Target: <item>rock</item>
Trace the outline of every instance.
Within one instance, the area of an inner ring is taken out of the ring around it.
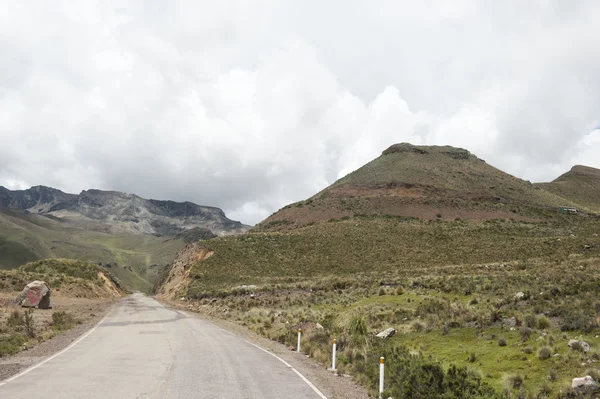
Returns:
[[[590,352],[591,349],[589,344],[587,343],[588,342],[571,339],[572,340],[569,340],[568,346],[572,349],[574,349],[574,345],[575,346],[579,345],[585,354],[586,353]]]
[[[316,323],[315,328],[318,330],[324,330],[324,328],[320,323]]]
[[[383,339],[391,337],[395,335],[397,331],[393,328],[389,328],[377,334],[376,336]]]
[[[586,376],[582,378],[574,378],[572,381],[572,387],[573,389],[580,388],[594,388],[598,386],[598,385],[591,376]]]
[[[51,296],[50,288],[46,282],[37,280],[28,284],[18,296],[15,301],[19,306],[26,307],[33,307],[43,309],[50,309],[50,294]]]
[[[586,250],[588,250],[592,248],[590,245],[585,245],[582,247]]]
[[[516,326],[517,322],[516,318],[514,317],[510,317],[512,318],[505,318],[501,321],[503,325],[508,327],[512,327]]]
[[[522,292],[519,292],[515,294],[515,298],[516,300],[520,300],[524,298],[525,296],[526,295]]]

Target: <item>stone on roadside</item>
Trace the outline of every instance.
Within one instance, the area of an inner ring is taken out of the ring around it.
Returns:
[[[391,337],[395,335],[397,331],[393,328],[389,328],[377,334],[376,336],[383,339]]]
[[[42,309],[50,309],[50,298],[51,292],[50,288],[46,282],[37,280],[28,284],[16,298],[15,302],[20,306],[25,307],[32,307]]]

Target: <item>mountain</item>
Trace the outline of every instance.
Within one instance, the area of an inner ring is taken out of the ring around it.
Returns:
[[[587,209],[596,213],[600,212],[600,169],[580,165],[576,165],[571,170],[549,183],[541,183],[536,185],[545,190],[565,199],[565,203],[570,203],[579,208]]]
[[[174,236],[188,230],[196,228],[208,229],[216,235],[223,235],[244,232],[249,228],[239,222],[228,219],[222,210],[216,207],[202,206],[189,202],[162,201],[142,198],[136,195],[113,191],[89,190],[82,191],[79,195],[65,193],[51,187],[37,186],[26,190],[12,191],[0,186],[0,206],[22,209],[30,212],[60,219],[86,229],[116,233],[152,234],[163,236]]]
[[[190,276],[197,275],[181,295],[200,296],[205,292],[221,287],[265,282],[271,279],[304,278],[334,274],[342,276],[358,273],[394,273],[399,267],[436,266],[558,257],[580,252],[598,239],[588,237],[585,242],[580,241],[575,233],[596,237],[589,233],[597,228],[595,215],[584,212],[575,215],[558,212],[562,206],[575,206],[574,200],[561,196],[499,170],[464,149],[447,146],[419,146],[403,143],[392,145],[377,158],[306,200],[286,206],[243,235],[215,238],[201,245],[199,250],[208,249],[213,256],[195,264]],[[597,184],[587,178],[585,188]],[[572,191],[586,191],[573,185]]]
[[[464,149],[447,146],[417,146],[406,143],[392,145],[376,159],[337,181],[329,187],[305,201],[289,205],[259,224],[256,229],[282,230],[328,220],[361,215],[383,215],[409,217],[431,220],[438,219],[448,220],[461,219],[481,220],[502,219],[533,220],[549,210],[571,203],[539,187],[497,169]]]

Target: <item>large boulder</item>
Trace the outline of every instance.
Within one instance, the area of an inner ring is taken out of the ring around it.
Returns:
[[[572,387],[573,389],[582,388],[595,388],[599,386],[591,376],[586,376],[582,378],[574,378],[572,381]]]
[[[42,309],[46,309],[50,308],[50,298],[51,292],[50,288],[46,282],[37,280],[28,284],[17,297],[16,300],[17,305],[24,307],[33,307]]]

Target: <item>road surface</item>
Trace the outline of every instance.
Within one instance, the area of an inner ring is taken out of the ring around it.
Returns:
[[[299,398],[323,399],[321,395],[293,369],[275,357],[253,345],[220,329],[207,321],[164,306],[155,300],[135,293],[121,302],[94,330],[63,352],[21,375],[0,383],[0,398],[27,399],[42,397],[57,399],[68,398],[140,398],[257,398],[264,399]]]

